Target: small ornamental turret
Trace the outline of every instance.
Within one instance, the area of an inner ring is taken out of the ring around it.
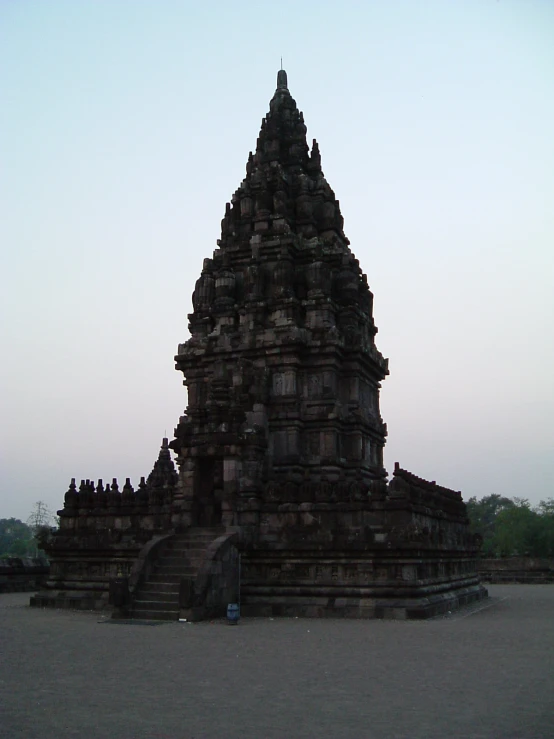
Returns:
[[[79,495],[77,491],[75,482],[75,478],[71,478],[71,482],[67,491],[64,498],[64,511],[72,511],[78,509],[79,499],[78,501]]]
[[[92,495],[91,491],[90,480],[86,479],[87,480],[81,480],[79,491],[79,509],[83,512],[92,509]]]
[[[130,478],[126,478],[126,481],[122,491],[121,499],[121,503],[122,507],[127,508],[133,508],[135,501],[135,496],[134,489],[131,484]]]
[[[288,90],[287,85],[287,75],[285,69],[279,69],[277,76],[277,90]]]
[[[116,478],[113,478],[112,482],[108,496],[108,501],[109,509],[113,512],[118,511],[121,505],[121,495],[119,491],[119,487]]]
[[[321,170],[321,156],[318,143],[317,143],[316,139],[313,139],[312,148],[310,155],[310,160],[308,166],[308,170],[311,175],[318,173],[323,174]]]
[[[136,497],[138,507],[142,510],[146,510],[148,507],[148,491],[144,476],[141,476]]]
[[[98,508],[102,510],[108,507],[108,497],[107,488],[105,491],[103,484],[103,480],[99,478],[97,486],[97,504]],[[108,486],[105,487],[108,488]]]
[[[172,487],[177,483],[178,477],[174,464],[171,458],[169,443],[167,438],[163,438],[159,455],[150,474],[147,479],[147,486],[162,487],[165,485]]]

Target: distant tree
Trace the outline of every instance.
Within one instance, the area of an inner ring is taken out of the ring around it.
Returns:
[[[549,498],[543,501],[540,501],[537,507],[537,511],[542,515],[554,517],[554,498]]]
[[[21,539],[15,540],[11,545],[7,554],[7,556],[14,557],[25,557],[34,556],[36,548],[36,543],[32,536],[30,540]]]
[[[34,551],[34,556],[39,556],[39,549],[43,549],[45,544],[49,539],[51,535],[52,529],[58,526],[58,519],[53,513],[46,503],[42,501],[37,501],[31,514],[27,520],[27,523],[33,533]]]
[[[494,548],[497,556],[524,556],[533,554],[534,545],[533,536],[537,528],[539,515],[531,509],[529,501],[525,499],[514,499],[514,505],[499,512],[496,521],[494,539]]]
[[[497,557],[514,556],[554,557],[554,500],[550,498],[540,502],[534,509],[527,499],[517,498],[511,499],[495,494],[479,500],[472,498],[466,503],[472,532],[479,533],[483,536],[482,556]]]
[[[7,557],[12,556],[16,557],[27,556],[32,556],[36,550],[36,543],[33,537],[33,532],[29,526],[18,519],[12,518],[8,519],[0,519],[0,557]]]
[[[540,502],[535,509],[539,516],[537,528],[534,534],[535,538],[535,544],[534,549],[537,556],[554,557],[554,499],[550,498]]]
[[[479,533],[483,537],[482,556],[497,556],[495,551],[496,547],[495,536],[498,515],[504,510],[511,508],[515,505],[513,500],[495,493],[478,500],[474,496],[467,501],[467,510],[470,522],[470,528],[473,533]]]
[[[27,524],[32,530],[35,535],[39,529],[45,527],[52,527],[57,526],[58,521],[56,516],[53,513],[47,504],[42,501],[37,501],[31,514],[27,520]]]

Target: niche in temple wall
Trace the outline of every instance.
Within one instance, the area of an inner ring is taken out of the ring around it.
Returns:
[[[364,461],[371,466],[382,466],[382,447],[381,447],[373,441],[368,438],[364,438],[363,443],[363,449]]]
[[[347,394],[349,402],[359,402],[360,390],[359,386],[361,382],[357,376],[351,376],[345,379],[345,384],[347,388]]]
[[[294,456],[299,454],[299,433],[297,428],[288,428],[286,429],[278,429],[270,433],[269,438],[269,453],[276,463],[280,460],[287,457]]]
[[[305,431],[303,435],[303,451],[307,458],[318,458],[321,456],[320,435],[320,431]]]
[[[199,403],[198,396],[198,383],[195,381],[190,381],[187,383],[188,405],[192,407],[196,407]]]
[[[307,375],[306,388],[308,398],[337,397],[337,378],[335,370],[325,370],[321,372],[311,373]]]
[[[335,459],[338,455],[337,433],[333,430],[329,429],[321,432],[321,453],[323,457]]]
[[[340,445],[338,435],[334,429],[326,429],[319,431],[305,431],[302,436],[302,447],[303,453],[309,461],[314,462],[318,461],[323,457],[335,459],[339,456],[344,456],[345,451],[339,452]]]
[[[195,378],[190,380],[187,382],[188,404],[191,407],[198,407],[204,405],[207,399],[207,383],[206,379],[199,379]]]
[[[296,370],[288,370],[286,371],[279,371],[274,373],[272,377],[272,395],[275,397],[296,395]]]
[[[346,459],[355,460],[359,460],[363,459],[363,440],[360,433],[355,433],[353,434],[344,434],[339,438],[340,446],[340,456]]]
[[[359,387],[359,402],[362,408],[368,411],[372,412],[375,410],[374,405],[374,395],[373,388],[366,381],[360,380]]]
[[[341,393],[343,397],[345,396],[350,403],[357,403],[367,414],[375,415],[378,411],[378,389],[369,382],[357,377],[347,377],[341,383]]]

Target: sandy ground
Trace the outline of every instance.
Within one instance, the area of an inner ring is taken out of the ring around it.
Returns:
[[[29,593],[0,594],[0,737],[12,739],[89,739],[318,738],[354,737],[364,739],[548,739],[554,738],[554,586],[490,586],[491,598],[475,607],[425,622],[365,621],[289,619],[245,619],[236,627],[223,623],[132,625],[110,623],[97,614],[28,608]]]

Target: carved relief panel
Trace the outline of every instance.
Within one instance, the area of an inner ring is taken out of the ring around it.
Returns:
[[[272,382],[272,395],[276,397],[283,396],[292,396],[296,395],[297,388],[296,381],[296,370],[288,370],[286,371],[281,371],[273,373]]]

